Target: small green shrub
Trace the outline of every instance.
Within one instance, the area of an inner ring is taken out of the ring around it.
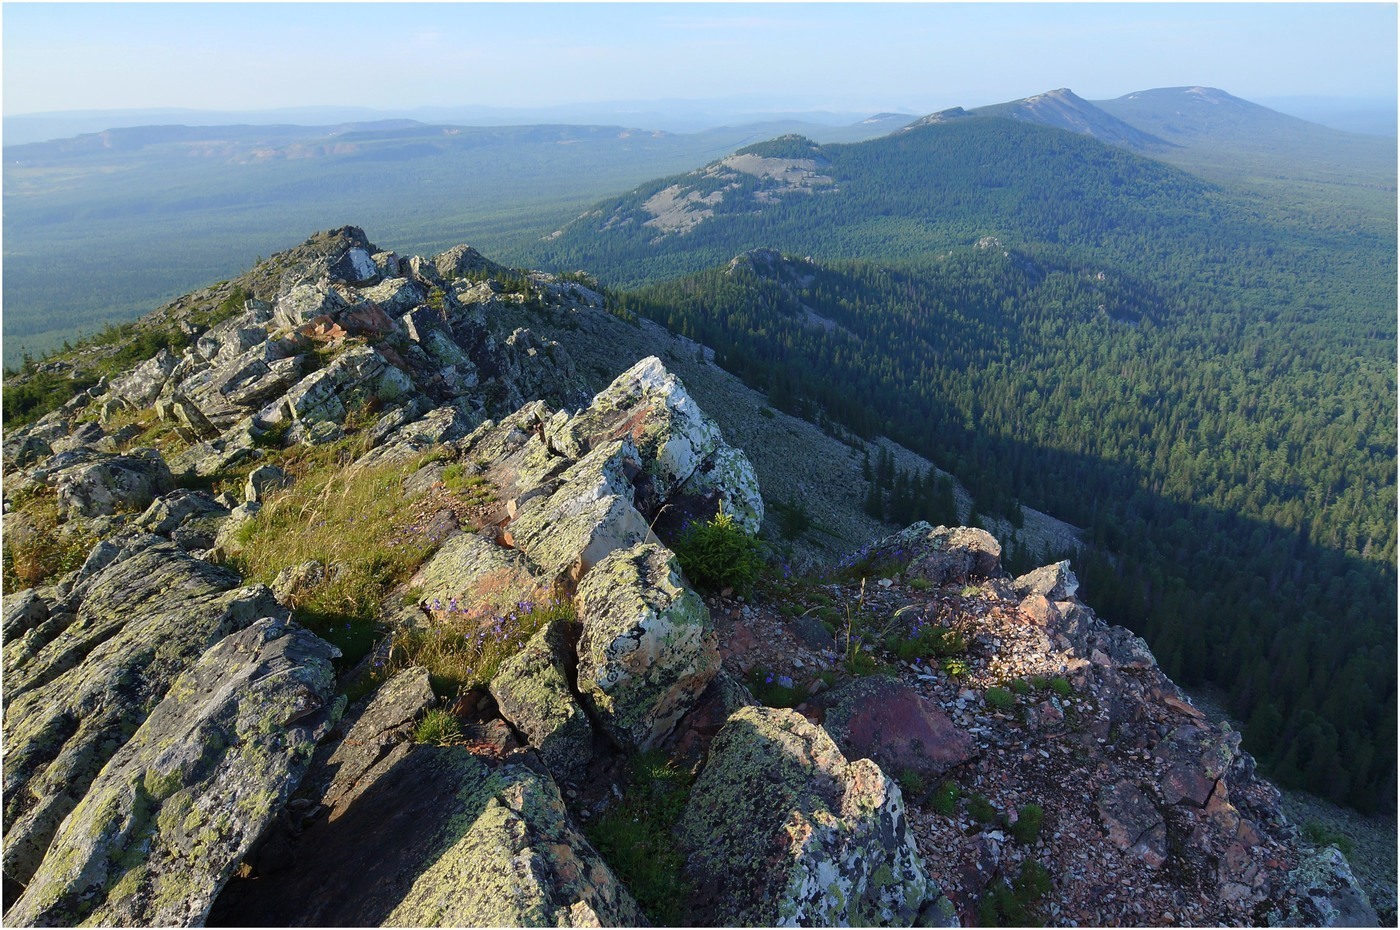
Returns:
[[[1041,925],[1043,919],[1038,905],[1051,888],[1050,876],[1046,869],[1037,862],[1026,861],[1016,879],[1008,885],[1004,880],[987,889],[978,911],[981,926],[1029,927]]]
[[[710,592],[719,592],[728,587],[744,594],[749,594],[764,565],[760,545],[756,537],[744,531],[731,516],[721,510],[714,519],[690,524],[671,545],[688,579],[698,587]]]
[[[436,745],[448,745],[460,739],[461,731],[459,722],[453,715],[442,709],[432,709],[427,711],[414,729],[414,740],[419,743],[426,743]]]
[[[997,819],[998,814],[996,809],[984,795],[978,793],[969,797],[967,804],[968,814],[981,823],[991,823]]]
[[[1016,841],[1024,845],[1032,845],[1040,835],[1044,816],[1044,809],[1039,805],[1030,803],[1021,807],[1018,812],[1018,818],[1015,823],[1009,826],[1009,830]]]
[[[1303,827],[1303,832],[1306,839],[1311,843],[1317,846],[1335,845],[1349,860],[1355,855],[1355,843],[1350,837],[1340,831],[1317,820],[1308,820]]]
[[[955,782],[948,780],[942,783],[934,793],[930,802],[932,809],[943,816],[951,816],[955,813],[957,802],[960,797],[960,790]]]
[[[970,673],[970,667],[966,661],[954,658],[945,658],[942,663],[942,670],[951,677],[956,678],[964,677]]]
[[[635,757],[629,767],[629,782],[620,803],[584,827],[587,837],[631,892],[653,926],[681,926],[684,914],[683,903],[688,896],[688,883],[684,876],[684,858],[674,838],[673,831],[683,812],[693,783],[693,776],[671,765],[662,754],[654,751]]]
[[[1023,679],[1014,679],[1009,684],[1009,689],[1016,694],[1023,695],[1030,693],[1032,690],[1031,685]]]
[[[1016,697],[1009,691],[1000,687],[993,687],[986,690],[984,697],[988,706],[995,710],[1006,710],[1016,705]]]
[[[1071,683],[1066,679],[1062,677],[1056,677],[1050,681],[1050,688],[1058,695],[1062,697],[1066,697],[1070,695],[1073,689]]]
[[[1046,677],[1042,675],[1034,675],[1029,679],[1031,686],[1037,690],[1044,690],[1050,686],[1050,680]]]
[[[920,592],[927,592],[933,588],[932,582],[926,578],[920,577],[912,579],[909,583],[909,587]]]
[[[911,769],[904,769],[899,774],[897,780],[907,800],[916,799],[926,791],[926,784],[923,777],[918,772]]]

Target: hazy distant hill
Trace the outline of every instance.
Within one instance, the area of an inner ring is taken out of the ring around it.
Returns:
[[[1216,180],[1243,183],[1273,192],[1288,188],[1309,195],[1310,206],[1334,205],[1364,211],[1389,228],[1395,224],[1396,138],[1342,132],[1281,113],[1210,87],[1180,87],[1142,91],[1111,100],[1094,102],[1097,107],[1128,124],[1174,144],[1153,155]],[[1365,190],[1390,192],[1389,198],[1366,195]]]
[[[328,125],[143,126],[111,129],[59,140],[7,146],[4,151],[5,360],[12,365],[25,347],[38,352],[98,328],[105,322],[125,320],[214,276],[240,273],[248,255],[267,254],[296,242],[307,228],[336,226],[354,218],[383,230],[403,247],[430,252],[465,239],[494,250],[562,223],[593,200],[651,177],[692,167],[752,142],[795,130],[830,131],[838,138],[866,138],[908,118],[887,115],[843,128],[785,121],[680,134],[615,126],[548,125],[484,127],[427,124],[403,119]],[[47,272],[53,261],[73,270],[62,276]]]
[[[973,115],[999,117],[1040,124],[1091,136],[1101,141],[1145,153],[1158,153],[1169,145],[1156,136],[1139,130],[1079,97],[1067,88],[1061,88],[1019,100],[977,108],[969,112]]]

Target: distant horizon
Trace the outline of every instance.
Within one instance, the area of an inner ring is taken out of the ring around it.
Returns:
[[[155,110],[250,112],[348,107],[381,111],[490,108],[512,111],[751,100],[741,109],[924,114],[954,106],[977,107],[1067,87],[1086,100],[1102,100],[1160,87],[1210,86],[1248,100],[1308,97],[1386,101],[1396,96],[1396,4],[1367,3],[768,3],[504,4],[256,3],[65,4],[6,2],[4,9],[3,111],[7,117]]]

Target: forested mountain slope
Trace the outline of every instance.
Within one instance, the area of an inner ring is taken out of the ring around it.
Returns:
[[[1393,798],[1395,748],[1395,245],[1393,232],[1365,223],[1340,224],[1062,130],[986,117],[941,121],[859,145],[821,146],[793,136],[761,144],[688,175],[665,178],[597,206],[539,246],[539,261],[555,267],[584,267],[619,285],[651,284],[631,297],[631,308],[715,347],[724,363],[788,408],[830,416],[863,433],[885,432],[955,472],[988,511],[1013,511],[1015,498],[1092,530],[1097,548],[1081,557],[1111,616],[1145,633],[1170,673],[1187,682],[1209,680],[1229,690],[1255,752],[1274,764],[1280,780],[1365,807]],[[733,255],[759,247],[815,258],[816,264],[747,258],[730,266]],[[1369,192],[1377,211],[1387,195]]]

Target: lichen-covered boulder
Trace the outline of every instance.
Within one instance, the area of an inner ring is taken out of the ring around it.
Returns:
[[[734,714],[711,746],[710,758],[693,789],[678,830],[694,889],[691,915],[700,926],[784,926],[911,925],[925,904],[938,897],[940,892],[927,876],[906,817],[899,787],[868,759],[849,762],[826,733],[794,711],[749,706]]]
[[[657,357],[647,357],[616,378],[609,387],[595,396],[587,408],[564,422],[552,422],[545,438],[552,446],[570,457],[580,457],[601,445],[629,437],[637,449],[643,472],[638,479],[639,506],[651,515],[676,496],[723,502],[745,529],[756,532],[764,514],[756,477],[746,455],[725,445],[718,427],[699,407],[676,376],[669,372]],[[698,515],[713,516],[713,506],[708,513]]]
[[[577,687],[604,729],[621,744],[643,750],[654,747],[695,704],[721,666],[716,637],[705,602],[687,584],[673,553],[659,545],[644,544],[615,552],[595,566],[578,589],[575,603],[583,630],[578,645]]]
[[[497,702],[502,716],[527,738],[551,773],[560,780],[578,777],[591,758],[593,731],[586,715],[575,699],[570,688],[568,673],[573,653],[567,623],[555,620],[539,630],[517,653],[502,664],[490,684],[490,692]]]
[[[167,348],[162,348],[156,355],[136,367],[128,374],[113,381],[109,389],[110,395],[135,408],[149,407],[159,395],[177,365],[178,359]]]
[[[444,611],[450,614],[466,612],[477,605],[513,605],[533,598],[539,586],[529,561],[521,552],[503,547],[478,534],[460,533],[446,539],[432,557],[420,567],[410,581],[409,587],[419,593],[419,605],[431,611]]]
[[[347,303],[332,286],[328,278],[295,284],[279,296],[275,304],[273,320],[276,326],[294,329],[320,316],[331,316],[346,307]]]
[[[568,576],[575,580],[583,578],[597,563],[613,551],[645,542],[657,542],[648,524],[633,505],[633,488],[627,473],[636,469],[636,451],[629,439],[596,448],[560,476],[560,486],[551,494],[527,499],[508,528],[516,547],[525,553],[546,577]]]
[[[61,820],[73,809],[103,765],[136,730],[177,677],[216,642],[259,618],[283,613],[265,587],[242,587],[237,573],[193,558],[167,539],[145,535],[94,550],[91,569],[64,602],[52,606],[53,618],[5,645],[4,786],[4,872],[9,879],[25,883],[33,873]]]
[[[870,546],[867,557],[872,561],[904,564],[906,577],[924,579],[936,585],[965,583],[971,580],[999,577],[1002,573],[1000,562],[1001,548],[995,537],[981,528],[933,526],[924,521],[920,521]]]
[[[403,743],[385,756],[331,815],[308,828],[293,851],[294,863],[277,873],[257,878],[256,889],[232,886],[214,912],[220,925],[273,926],[285,923],[290,913],[303,925],[448,927],[639,926],[644,920],[633,899],[572,821],[550,776],[522,763],[490,764],[461,747]]]
[[[873,758],[884,770],[899,773],[911,770],[930,780],[973,758],[976,752],[975,742],[969,734],[959,729],[942,709],[902,682],[881,676],[856,679],[828,697],[823,726],[849,758]]]
[[[235,865],[279,809],[309,763],[314,747],[329,725],[334,681],[333,659],[340,655],[333,646],[284,620],[267,618],[223,639],[183,674],[127,743],[114,754],[66,820],[24,892],[5,919],[18,925],[197,926],[202,924],[210,905]]]
[[[722,511],[732,517],[739,527],[750,533],[760,532],[765,512],[765,508],[756,474],[750,461],[743,451],[727,445],[723,445],[698,466],[670,498],[670,503],[693,502],[687,509],[687,516],[709,518]]]
[[[65,519],[98,517],[117,513],[143,510],[157,497],[172,490],[174,486],[173,475],[160,453],[153,449],[144,449],[121,455],[93,453],[84,461],[71,468],[58,471],[52,478],[55,487],[60,515]]]
[[[1344,855],[1335,846],[1324,846],[1303,857],[1289,875],[1289,885],[1283,897],[1287,902],[1283,908],[1272,910],[1267,916],[1267,925],[1273,927],[1373,927],[1381,925],[1377,914],[1365,892],[1358,883]]]
[[[1160,781],[1163,798],[1168,804],[1184,803],[1204,807],[1221,779],[1226,776],[1239,750],[1241,736],[1225,723],[1223,731],[1205,726],[1183,725],[1176,728],[1155,747],[1154,754],[1167,768]]]

